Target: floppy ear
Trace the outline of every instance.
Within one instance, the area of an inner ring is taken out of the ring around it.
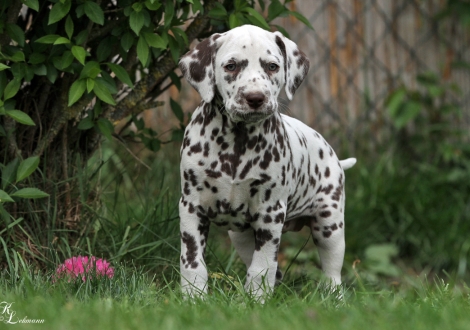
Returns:
[[[298,48],[296,44],[289,39],[285,37],[279,32],[274,32],[275,37],[275,41],[284,57],[284,65],[286,85],[285,89],[288,99],[292,100],[293,95],[304,79],[309,69],[309,61],[305,54],[300,50]]]
[[[201,42],[192,50],[187,53],[180,59],[179,66],[184,76],[193,87],[198,91],[202,98],[206,103],[210,103],[214,97],[215,93],[215,85],[214,62],[215,55],[217,51],[216,41],[220,36],[220,34],[215,34]]]

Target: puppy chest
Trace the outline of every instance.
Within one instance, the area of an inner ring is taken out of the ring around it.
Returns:
[[[277,205],[282,202],[281,196],[285,195],[282,191],[286,189],[281,183],[282,181],[279,176],[272,177],[264,173],[252,174],[243,180],[235,179],[216,168],[215,169],[201,167],[194,169],[190,168],[183,171],[182,183],[184,199],[191,203],[198,210],[199,214],[204,216],[219,226],[226,226],[230,229],[235,230],[243,230],[249,227],[252,222],[256,221],[270,211],[273,205]]]

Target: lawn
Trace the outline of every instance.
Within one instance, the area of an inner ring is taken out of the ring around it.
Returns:
[[[52,275],[24,274],[14,279],[4,276],[2,280],[2,302],[11,303],[8,309],[3,309],[3,323],[7,322],[9,313],[16,313],[11,320],[19,323],[2,325],[2,329],[12,328],[45,329],[256,329],[313,329],[468,329],[470,325],[470,291],[468,287],[437,281],[429,282],[421,278],[403,277],[403,283],[387,284],[383,282],[370,287],[357,281],[344,287],[342,295],[331,293],[313,280],[304,280],[302,285],[287,282],[280,285],[264,305],[255,302],[240,289],[239,282],[230,277],[220,276],[210,281],[210,293],[204,300],[186,301],[179,294],[177,278],[165,280],[153,278],[138,268],[121,265],[117,267],[114,278],[96,279],[85,283],[80,280],[76,282],[59,281],[52,284],[50,280]],[[21,320],[43,320],[42,324],[24,324]]]

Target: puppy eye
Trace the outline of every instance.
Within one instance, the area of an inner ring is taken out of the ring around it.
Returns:
[[[275,71],[277,70],[279,66],[277,64],[273,63],[269,63],[268,68],[270,71]]]
[[[225,68],[226,70],[230,71],[234,71],[236,68],[236,64],[234,63],[230,63],[226,65]]]

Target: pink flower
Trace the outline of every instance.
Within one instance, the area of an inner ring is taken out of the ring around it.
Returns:
[[[56,270],[56,278],[66,277],[70,279],[75,278],[81,275],[82,280],[85,281],[87,276],[90,277],[108,276],[111,279],[114,275],[114,268],[110,267],[110,263],[103,259],[98,259],[92,255],[89,259],[87,256],[79,256],[77,257],[73,257],[65,260],[64,264],[60,264]]]

